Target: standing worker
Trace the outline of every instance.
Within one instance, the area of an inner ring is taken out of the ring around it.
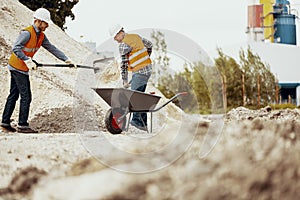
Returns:
[[[145,92],[148,81],[151,75],[152,69],[152,62],[150,57],[152,50],[152,44],[148,39],[143,38],[136,34],[129,34],[125,33],[124,28],[119,24],[112,26],[109,30],[110,35],[119,43],[119,52],[121,56],[121,73],[123,82],[123,86],[126,88],[129,87],[128,78],[128,71],[132,71],[131,89],[138,91]],[[142,130],[147,131],[147,113],[133,113],[132,119],[130,123],[137,128]]]
[[[1,126],[8,131],[13,132],[17,131],[23,133],[37,133],[37,131],[30,128],[28,121],[30,105],[32,99],[29,76],[29,69],[37,69],[37,67],[32,60],[32,58],[39,49],[42,46],[56,57],[61,60],[68,64],[72,64],[76,69],[76,64],[73,63],[63,52],[58,49],[52,44],[50,42],[44,33],[43,33],[52,21],[51,22],[50,12],[43,8],[38,8],[33,15],[34,19],[33,24],[22,30],[19,35],[12,49],[12,53],[9,60],[8,64],[8,68],[10,72],[11,77],[10,88],[10,92],[7,99],[3,113]],[[20,102],[19,117],[17,129],[11,126],[11,117],[13,112],[15,108],[16,102],[18,99],[20,95]]]

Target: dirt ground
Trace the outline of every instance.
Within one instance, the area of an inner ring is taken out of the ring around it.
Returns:
[[[2,134],[0,142],[1,148],[1,184],[0,197],[7,199],[21,197],[27,199],[85,199],[296,199],[299,195],[300,158],[298,153],[300,149],[299,139],[300,129],[300,113],[299,109],[289,110],[273,110],[269,107],[258,110],[251,110],[240,107],[229,112],[226,116],[225,125],[218,141],[211,152],[204,158],[199,158],[199,152],[211,122],[200,120],[193,125],[197,130],[196,137],[192,144],[179,159],[162,169],[147,173],[135,174],[123,172],[111,166],[106,166],[88,151],[88,147],[84,145],[83,139],[78,134],[70,133],[53,133],[33,135],[15,134]],[[114,140],[129,141],[132,132],[117,136],[109,135]],[[115,155],[117,164],[135,162],[129,158],[122,158]],[[54,110],[48,115],[44,115],[44,119],[62,115],[60,110]],[[152,164],[145,160],[144,163],[135,163],[142,166]],[[94,133],[91,137],[95,138],[100,137],[101,133]],[[167,159],[168,155],[161,156]],[[65,191],[72,190],[71,194]]]

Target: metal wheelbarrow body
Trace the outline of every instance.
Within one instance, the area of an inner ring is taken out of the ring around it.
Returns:
[[[122,88],[93,88],[98,95],[111,107],[107,112],[105,118],[105,124],[108,131],[113,134],[120,134],[124,130],[128,130],[129,123],[130,122],[126,123],[126,116],[129,112],[130,114],[129,120],[132,112],[150,112],[151,114],[150,132],[152,132],[152,113],[157,111],[171,102],[176,98],[181,95],[185,95],[186,92],[179,93],[174,96],[168,101],[159,107],[157,107],[157,104],[161,98],[161,97],[153,94],[145,93],[128,89]]]

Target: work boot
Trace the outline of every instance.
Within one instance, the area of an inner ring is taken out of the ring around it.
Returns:
[[[3,123],[1,123],[1,127],[5,130],[3,131],[10,132],[16,132],[16,129],[9,124]]]
[[[18,126],[17,128],[17,132],[20,133],[38,133],[38,131],[32,129],[28,126]]]

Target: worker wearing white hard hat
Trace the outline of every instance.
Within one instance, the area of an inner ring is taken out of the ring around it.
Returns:
[[[115,37],[119,32],[123,30],[123,28],[120,24],[116,24],[112,26],[112,28],[111,26],[109,30],[110,36]]]
[[[36,19],[38,19],[45,22],[49,24],[50,24],[54,23],[52,22],[50,13],[47,9],[43,8],[38,8],[40,9],[37,9],[34,13],[33,17]]]
[[[62,51],[57,48],[49,41],[44,32],[51,22],[52,24],[50,12],[44,8],[40,8],[35,11],[33,16],[34,18],[33,24],[21,30],[12,49],[13,52],[10,57],[8,63],[8,67],[11,76],[10,91],[4,109],[2,116],[1,127],[11,132],[17,131],[23,133],[36,133],[37,131],[32,129],[29,125],[28,121],[30,105],[32,99],[29,75],[29,69],[37,69],[35,64],[32,59],[36,52],[42,47],[43,47],[59,59],[69,64],[73,64],[76,69],[76,66]],[[15,107],[16,103],[20,95],[20,102],[19,117],[17,129],[11,126],[11,117]]]
[[[131,34],[125,33],[123,26],[117,24],[112,26],[109,30],[110,35],[113,39],[119,43],[119,50],[121,57],[121,73],[123,82],[123,86],[126,88],[129,87],[128,76],[128,71],[132,71],[131,89],[136,91],[145,92],[147,84],[152,72],[152,62],[150,57],[152,50],[152,43],[148,40],[144,38],[137,34]],[[134,113],[130,123],[137,128],[142,130],[147,131],[147,113]]]

